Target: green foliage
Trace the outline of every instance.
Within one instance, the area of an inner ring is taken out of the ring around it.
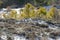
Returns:
[[[4,1],[0,0],[0,8],[3,8],[1,7],[3,3],[3,2]]]
[[[35,0],[35,3],[39,6],[43,6],[50,5],[50,1],[52,0]]]
[[[53,0],[18,0],[20,4],[30,3],[36,6],[43,6],[50,5],[52,1]],[[55,3],[55,0],[54,1]]]

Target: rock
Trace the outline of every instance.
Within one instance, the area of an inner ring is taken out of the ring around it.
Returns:
[[[56,25],[54,23],[47,21],[46,23],[53,25]]]
[[[48,28],[48,25],[42,24],[40,24],[36,23],[36,27],[37,26],[45,28]]]
[[[16,20],[14,19],[7,19],[6,22],[10,24],[15,24]]]
[[[7,20],[3,19],[0,19],[0,22],[5,22]]]
[[[10,39],[11,40],[14,38],[14,40],[20,40],[21,39],[21,40],[27,40],[27,39],[30,39],[30,40],[35,40],[36,37],[36,40],[41,40],[39,38],[42,37],[42,40],[45,36],[46,38],[51,37],[51,38],[48,38],[52,40],[55,39],[56,37],[60,35],[60,31],[59,32],[60,28],[58,26],[56,26],[50,23],[47,23],[45,21],[40,23],[41,20],[26,19],[22,21],[21,20],[18,20],[18,21],[14,19],[3,19],[4,21],[1,20],[1,22],[0,22],[0,32],[2,34],[2,32],[5,32],[6,33],[6,36],[11,37],[11,38],[8,38],[8,40]],[[17,22],[19,22],[18,24]],[[1,37],[4,38],[2,36]],[[18,39],[17,39],[18,36]],[[47,37],[47,36],[49,36]],[[39,22],[39,23],[38,23]],[[17,23],[17,24],[16,24]]]
[[[7,37],[9,38],[6,40],[12,40],[11,37]]]

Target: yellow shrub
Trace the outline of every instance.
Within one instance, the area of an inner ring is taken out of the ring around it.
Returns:
[[[6,19],[10,18],[9,17],[8,14],[4,13],[3,14],[2,16]]]
[[[27,18],[31,18],[35,16],[34,10],[34,6],[30,5],[32,4],[27,3],[24,8],[21,14],[22,17]]]
[[[31,10],[29,16],[30,14],[30,18],[35,18],[35,14],[36,15],[34,10]]]
[[[48,12],[45,7],[40,7],[38,10],[37,8],[35,12],[35,7],[32,5],[28,3],[27,3],[24,8],[25,9],[22,9],[20,10],[20,14],[16,14],[18,13],[14,10],[11,11],[10,14],[6,15],[7,14],[3,14],[4,18],[7,18],[18,19],[31,18],[41,18],[50,20],[51,19],[54,17],[56,9],[55,7],[50,8],[50,10]]]
[[[50,8],[50,9],[47,13],[46,17],[48,18],[46,19],[52,19],[54,16],[56,8],[54,7]]]
[[[19,14],[21,15],[20,18],[26,18],[26,14],[25,13],[21,13],[23,14]]]
[[[44,17],[47,13],[46,8],[42,7],[40,7],[37,11],[37,16],[43,18],[43,15]]]
[[[17,12],[14,10],[12,10],[9,15],[10,18],[15,19],[16,19],[17,15]]]

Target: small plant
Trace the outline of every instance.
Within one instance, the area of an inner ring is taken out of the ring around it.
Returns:
[[[56,15],[57,11],[56,13],[56,8],[54,7],[50,8],[48,12],[45,7],[40,7],[39,9],[35,9],[35,7],[29,3],[27,3],[24,8],[20,10],[20,14],[16,14],[18,13],[14,10],[10,11],[10,13],[9,14],[5,14],[4,12],[3,16],[5,19],[8,18],[16,19],[20,19],[31,18],[40,18],[44,19],[49,20],[53,19]]]
[[[3,13],[3,17],[6,19],[10,18],[9,17],[9,15],[5,13]]]
[[[9,15],[9,18],[16,19],[17,17],[17,12],[14,10],[12,10]]]
[[[46,17],[48,18],[46,19],[53,19],[55,12],[56,8],[54,7],[50,8],[50,9],[47,13]]]
[[[34,14],[35,10],[34,12],[34,6],[30,5],[32,4],[27,3],[24,8],[22,12],[21,16],[25,18],[31,18],[35,16],[35,12]]]
[[[37,17],[44,18],[42,17],[46,16],[47,13],[46,8],[42,7],[40,7],[37,11]]]

